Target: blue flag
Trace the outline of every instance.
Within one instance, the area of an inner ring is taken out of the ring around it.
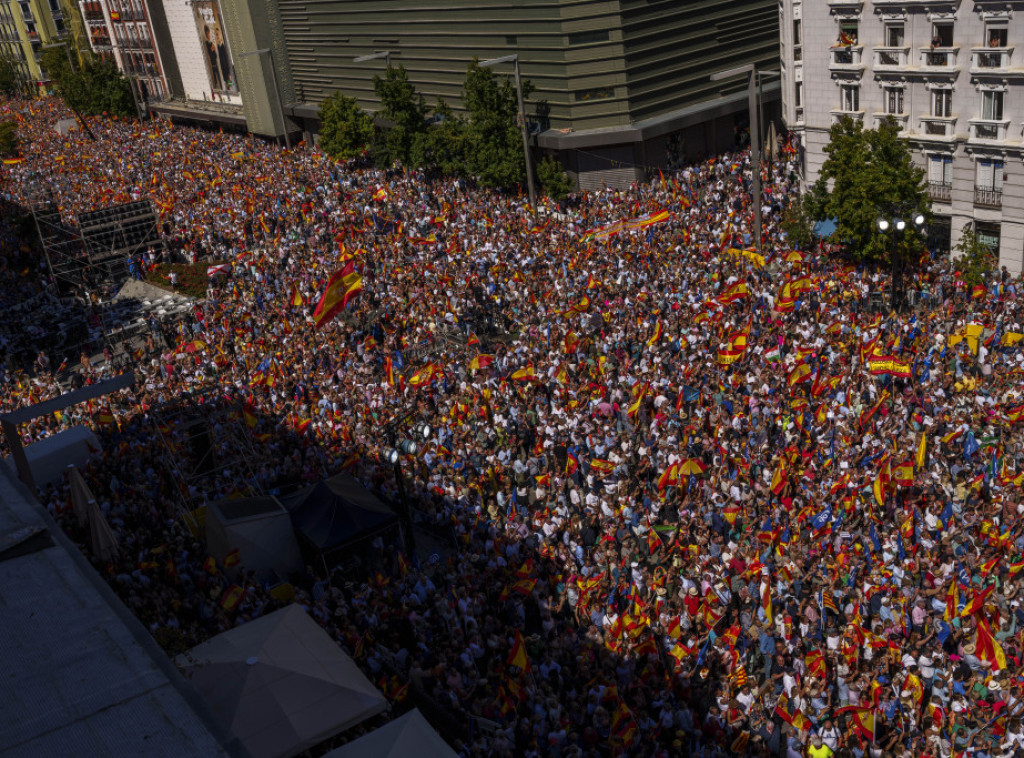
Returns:
[[[957,580],[960,585],[967,587],[971,586],[971,578],[970,573],[966,570],[962,564],[958,562],[957,565]]]
[[[707,640],[704,645],[699,652],[696,664],[698,667],[702,665],[706,657],[708,647],[710,643],[713,636],[713,632],[709,636]]]
[[[832,521],[832,514],[830,508],[827,507],[813,517],[810,522],[814,530],[818,530],[822,529]]]
[[[902,534],[897,534],[897,556],[900,561],[904,561],[906,557],[906,553],[904,544]]]
[[[954,515],[953,508],[953,504],[951,500],[948,500],[940,514],[940,517],[944,530],[948,529],[951,521]]]
[[[973,431],[969,431],[965,437],[963,445],[963,452],[965,459],[969,462],[972,455],[980,449],[980,445],[975,438]]]
[[[875,552],[882,552],[882,546],[874,523],[871,523],[869,531],[869,535]]]

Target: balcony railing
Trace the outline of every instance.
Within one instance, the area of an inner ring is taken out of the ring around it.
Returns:
[[[974,200],[974,205],[980,207],[1000,209],[1002,205],[1002,189],[996,189],[975,187]]]
[[[831,48],[831,52],[830,65],[834,67],[846,67],[859,66],[862,61],[862,46],[842,46]]]
[[[921,133],[926,136],[935,137],[945,137],[950,138],[954,136],[955,118],[951,118],[931,116],[921,116]]]
[[[956,66],[957,48],[922,48],[921,52],[920,65],[925,68],[939,69],[946,68],[952,68]]]
[[[946,202],[950,202],[952,185],[942,182],[928,182],[928,193],[930,198],[935,201]]]
[[[1009,68],[1012,50],[1012,48],[993,49],[991,48],[980,48],[978,49],[972,49],[972,60],[971,65],[972,71],[996,71]]]
[[[909,54],[909,48],[905,47],[885,47],[883,48],[874,48],[874,68],[901,68],[908,66]]]
[[[975,140],[996,141],[1001,142],[1005,140],[1009,121],[999,120],[982,120],[974,119],[970,121],[971,139]]]

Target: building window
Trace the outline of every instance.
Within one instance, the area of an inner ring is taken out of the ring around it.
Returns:
[[[930,184],[948,187],[952,185],[953,157],[948,155],[933,154],[928,157],[928,180]]]
[[[1004,171],[1004,163],[1002,159],[982,158],[977,160],[976,179],[976,189],[1002,192]]]
[[[902,21],[897,23],[887,23],[885,26],[885,44],[889,47],[904,47],[905,35],[904,25]]]
[[[605,42],[609,41],[609,33],[607,29],[603,30],[586,31],[568,34],[568,44],[572,46]]]
[[[840,24],[840,29],[838,41],[839,45],[858,45],[858,21],[842,21]]]
[[[986,91],[982,93],[982,118],[988,120],[1003,120],[1003,108],[1004,92],[1000,91]]]
[[[979,243],[989,248],[993,252],[997,254],[1000,246],[1001,232],[1000,223],[981,222],[975,222],[975,229],[976,236]]]
[[[900,115],[904,113],[904,89],[901,87],[887,87],[885,90],[885,113],[892,115]]]
[[[797,19],[793,21],[793,45],[798,46],[802,44],[801,31],[801,19]]]
[[[855,112],[860,110],[859,101],[859,85],[843,85],[841,88],[841,110],[845,112]]]
[[[986,25],[985,36],[985,44],[989,47],[1006,47],[1008,43],[1008,29],[1007,22],[990,22]]]
[[[795,82],[794,89],[794,103],[795,107],[799,108],[803,106],[802,97],[802,90],[803,82]]]
[[[614,95],[614,89],[610,87],[603,87],[577,91],[573,92],[575,102],[587,102],[597,100],[612,98]]]
[[[954,26],[952,22],[937,22],[933,24],[933,30],[932,47],[953,47],[953,38]]]
[[[950,117],[952,113],[952,91],[948,89],[937,89],[932,91],[932,111],[931,115],[937,117]]]

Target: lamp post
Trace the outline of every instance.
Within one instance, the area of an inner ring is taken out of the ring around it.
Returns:
[[[390,446],[384,453],[385,460],[393,466],[398,489],[401,518],[405,535],[405,549],[411,559],[415,551],[415,541],[410,508],[401,461],[402,455],[413,455],[417,452],[420,442],[429,439],[432,429],[426,422],[413,425],[411,439],[398,440],[399,427],[404,426],[417,412],[413,410],[385,424],[384,430],[388,437]]]
[[[282,102],[276,78],[276,69],[271,48],[263,48],[255,50],[240,53],[238,57],[244,57],[252,55],[258,56],[267,55],[270,63],[271,81],[278,113],[281,120],[284,137],[285,145],[287,149],[291,150],[291,145]]]
[[[757,77],[754,63],[741,66],[712,74],[709,80],[716,82],[745,75],[748,79],[748,103],[750,126],[750,153],[752,165],[752,177],[751,190],[754,220],[754,228],[755,248],[760,254],[762,225],[761,212],[761,196],[759,131],[760,127],[758,115],[757,90]]]
[[[898,255],[895,244],[893,244],[891,254],[892,260],[890,306],[893,311],[902,303],[897,300],[903,289],[897,285],[898,274],[902,274],[903,263],[902,255]],[[902,236],[908,228],[908,222],[901,218],[897,217],[890,219],[882,217],[877,222],[877,228],[884,235],[890,235],[894,243],[897,234]],[[917,231],[922,231],[926,220],[923,214],[918,212],[914,214],[911,220],[912,227]]]
[[[390,70],[391,66],[390,61],[391,51],[387,50],[382,51],[378,51],[374,53],[366,55],[358,56],[353,59],[353,63],[362,63],[380,59],[384,59],[386,68]]]
[[[517,54],[506,56],[487,60],[478,64],[482,68],[490,68],[508,62],[514,63],[514,76],[518,102],[520,125],[523,144],[530,207],[536,211],[536,197],[533,168],[529,146],[528,136],[519,65],[519,58]]]

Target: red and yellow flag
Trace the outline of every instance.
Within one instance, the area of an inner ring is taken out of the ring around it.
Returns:
[[[350,261],[339,271],[334,274],[328,282],[322,297],[314,311],[313,316],[316,328],[320,329],[328,323],[339,313],[344,310],[353,297],[362,291],[362,278],[356,270],[354,262]]]

